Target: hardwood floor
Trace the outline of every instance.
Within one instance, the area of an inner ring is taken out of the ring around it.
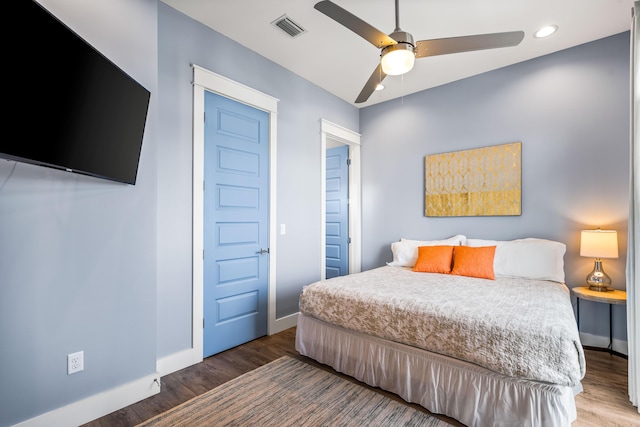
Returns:
[[[133,426],[213,388],[229,380],[285,355],[295,357],[326,369],[330,369],[298,354],[294,347],[295,327],[271,336],[267,336],[207,358],[203,362],[168,375],[162,378],[162,391],[158,394],[86,424],[82,427],[94,427]],[[628,400],[627,383],[627,360],[604,352],[593,350],[585,350],[587,365],[587,372],[583,382],[584,391],[575,397],[578,416],[572,427],[625,427],[640,426],[640,413]],[[464,426],[454,420],[436,415],[437,417],[447,421],[455,426]],[[394,399],[402,401],[398,396],[383,392]],[[424,411],[420,406],[410,405]]]
[[[578,417],[571,427],[625,427],[640,426],[640,415],[637,408],[632,405],[628,396],[628,360],[602,351],[585,349],[586,363],[587,368],[585,377],[582,382],[584,391],[576,396],[576,404]]]

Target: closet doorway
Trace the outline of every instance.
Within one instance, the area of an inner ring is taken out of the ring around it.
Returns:
[[[321,197],[321,279],[335,277],[339,275],[352,274],[361,271],[361,194],[360,171],[360,134],[322,119],[321,124],[321,154],[322,158]],[[330,197],[335,188],[336,179],[327,170],[333,160],[326,160],[329,153],[334,160],[336,151],[346,151],[349,161],[346,191],[346,203],[340,209],[336,209],[336,201]],[[340,234],[336,232],[336,210],[341,211],[345,223]],[[337,247],[337,241],[333,239],[339,234],[345,242],[344,246]],[[343,260],[347,260],[345,267],[341,270],[336,269],[336,263]],[[341,256],[337,256],[339,251]]]

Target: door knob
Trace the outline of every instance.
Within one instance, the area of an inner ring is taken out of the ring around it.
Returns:
[[[261,250],[255,253],[260,254],[262,255],[265,254],[270,253],[269,248],[265,249],[259,249]]]

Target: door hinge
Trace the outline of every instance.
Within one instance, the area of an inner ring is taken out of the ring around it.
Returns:
[[[202,326],[204,330],[205,327],[205,318],[203,318],[203,323]]]
[[[350,166],[351,164],[351,159],[349,158],[347,158],[346,162],[347,160],[347,166]]]
[[[347,242],[349,244],[351,244],[351,237],[348,237]]]
[[[202,258],[204,261],[205,257],[205,251],[203,248],[202,254]]]

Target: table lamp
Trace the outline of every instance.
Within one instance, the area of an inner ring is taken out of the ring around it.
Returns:
[[[618,258],[618,247],[617,232],[614,230],[604,230],[599,229],[595,230],[581,230],[580,256],[595,258],[595,263],[593,271],[587,275],[586,279],[589,289],[597,291],[612,291],[611,284],[611,278],[602,270],[602,258]]]

